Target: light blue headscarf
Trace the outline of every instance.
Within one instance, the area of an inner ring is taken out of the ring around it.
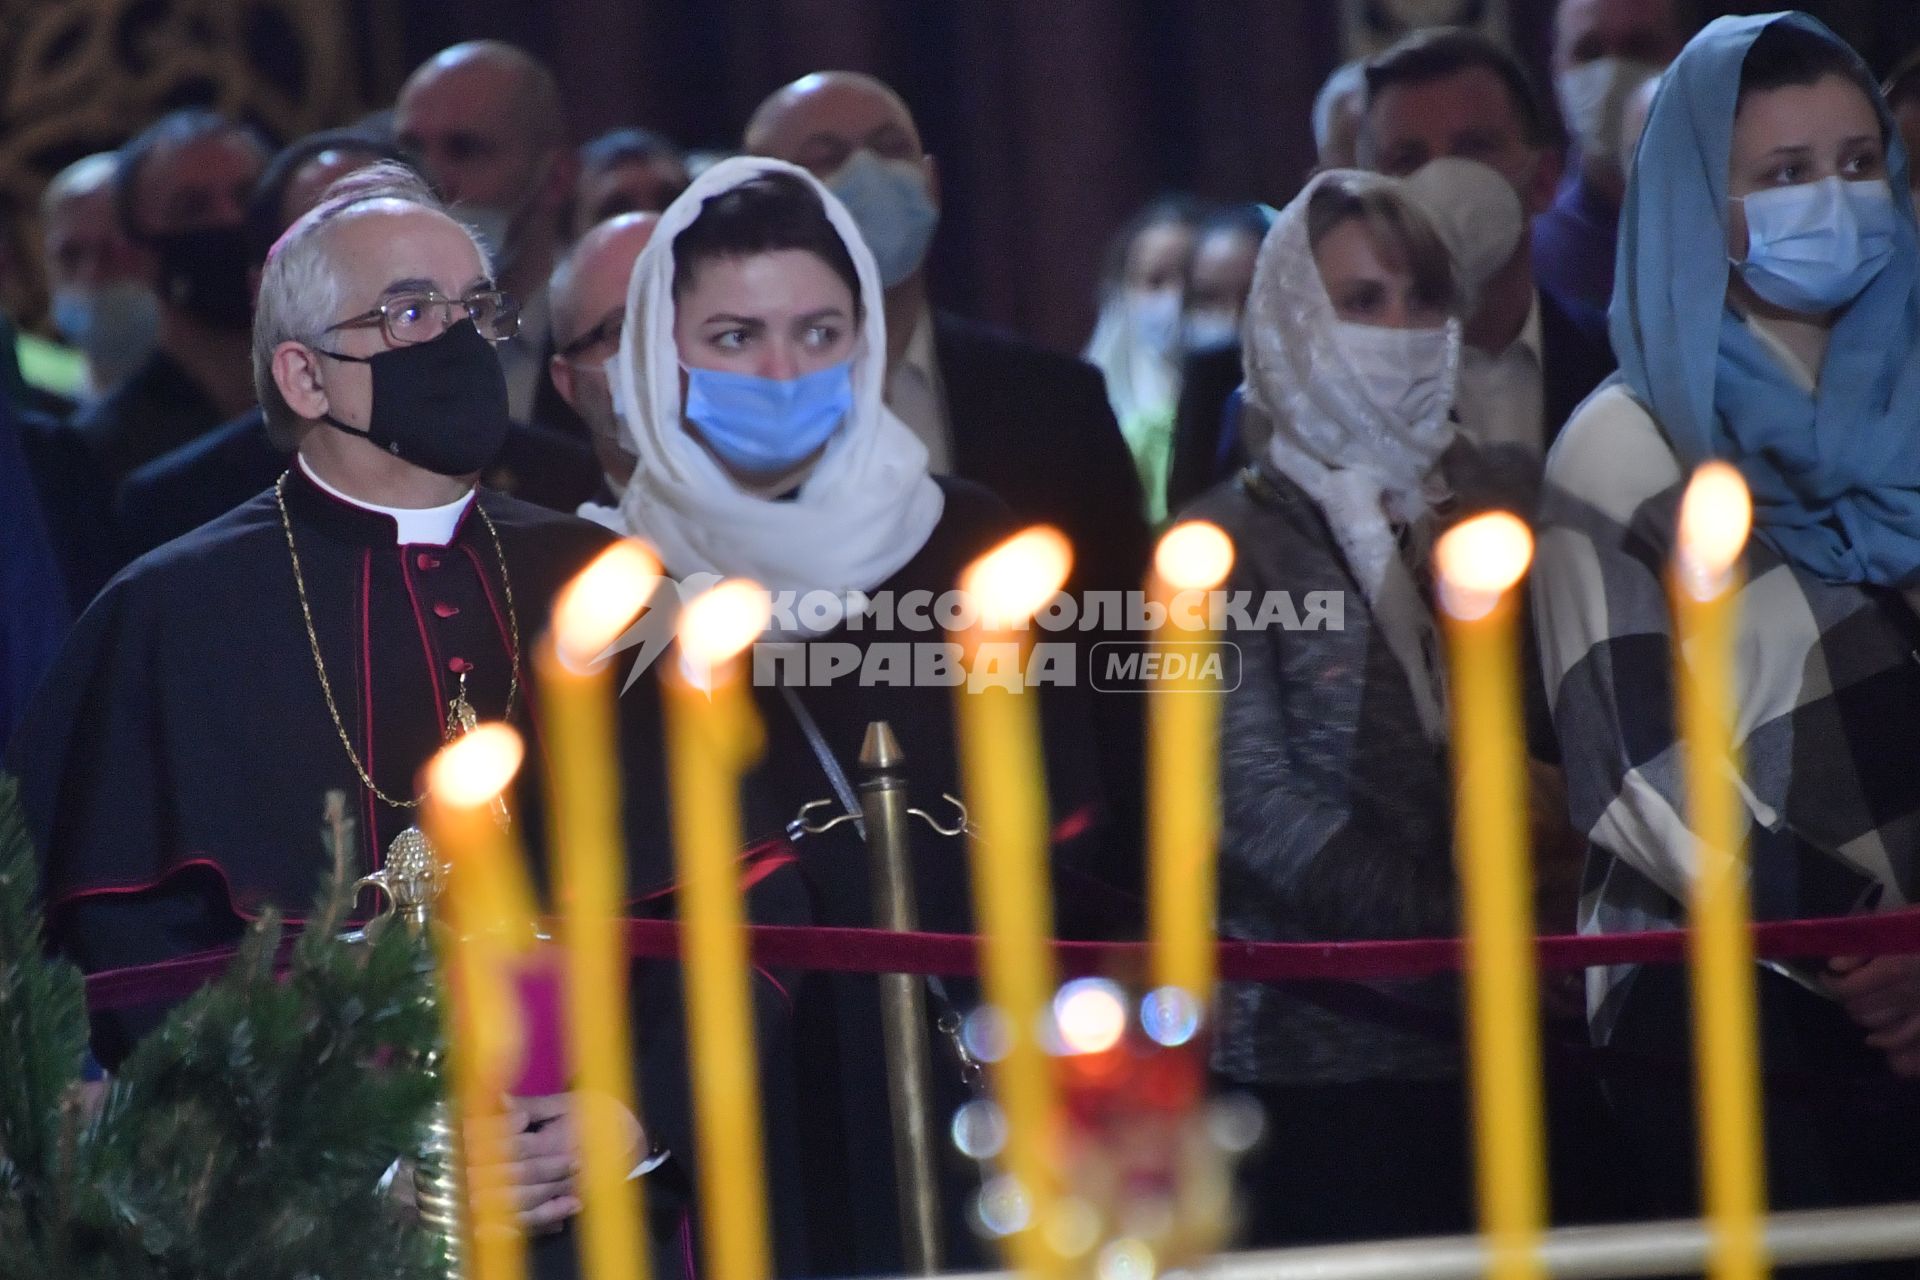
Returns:
[[[1742,69],[1753,42],[1776,21],[1804,29],[1858,57],[1823,24],[1800,12],[1718,19],[1692,40],[1667,72],[1638,150],[1623,210],[1609,328],[1623,379],[1656,419],[1685,466],[1720,457],[1738,466],[1754,494],[1756,533],[1792,563],[1828,581],[1892,585],[1920,583],[1920,266],[1906,156],[1884,101],[1872,94],[1888,143],[1888,171],[1898,210],[1893,260],[1836,321],[1816,396],[1803,391],[1724,301],[1731,267],[1726,253],[1730,148]]]

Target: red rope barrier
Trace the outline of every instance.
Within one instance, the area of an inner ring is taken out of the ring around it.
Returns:
[[[753,926],[748,931],[753,957],[759,965],[821,972],[969,976],[977,974],[977,938],[964,935],[803,926]],[[1220,976],[1227,980],[1263,981],[1305,980],[1367,982],[1459,971],[1465,950],[1458,938],[1331,943],[1256,943],[1225,940],[1220,945]],[[1920,908],[1873,915],[1758,924],[1753,930],[1757,957],[1776,960],[1920,953]],[[234,953],[230,947],[150,965],[103,971],[86,978],[90,1008],[102,1011],[184,997],[225,970]],[[1557,970],[1628,964],[1677,964],[1687,958],[1684,930],[1593,936],[1548,936],[1538,940],[1537,955],[1542,969]],[[1066,941],[1054,944],[1063,976],[1130,975],[1145,971],[1146,944]],[[674,959],[679,955],[679,925],[673,920],[628,920],[627,945],[631,958]]]

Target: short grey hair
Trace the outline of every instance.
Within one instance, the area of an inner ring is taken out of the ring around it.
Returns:
[[[295,413],[280,392],[272,374],[274,351],[286,341],[311,342],[333,322],[343,294],[337,266],[329,250],[331,224],[351,211],[378,201],[414,205],[451,217],[448,209],[418,172],[405,164],[388,161],[369,165],[345,175],[330,185],[319,204],[293,224],[269,252],[262,276],[254,316],[251,353],[253,376],[269,439],[281,450],[291,452],[311,422]],[[487,274],[492,268],[485,249],[471,229],[455,221],[472,241]]]

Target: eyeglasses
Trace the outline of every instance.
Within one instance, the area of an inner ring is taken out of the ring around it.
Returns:
[[[624,327],[624,310],[607,316],[598,324],[563,347],[559,348],[556,353],[564,359],[572,360],[603,343],[616,343],[620,340]]]
[[[500,290],[477,290],[455,300],[433,291],[398,293],[391,296],[374,309],[330,326],[323,333],[378,324],[393,345],[410,345],[434,339],[462,317],[453,310],[458,307],[486,340],[497,343],[512,339],[520,329],[520,303]]]

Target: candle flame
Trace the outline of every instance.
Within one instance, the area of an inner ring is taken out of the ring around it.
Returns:
[[[559,657],[564,666],[576,672],[591,670],[601,656],[638,616],[660,581],[661,564],[644,542],[625,538],[605,550],[563,588],[555,602],[552,628]]]
[[[1506,592],[1516,585],[1527,572],[1533,553],[1533,538],[1525,523],[1507,511],[1492,511],[1466,520],[1446,532],[1436,543],[1433,554],[1442,606],[1458,620],[1472,621],[1488,614]]]
[[[1204,591],[1219,587],[1234,565],[1235,549],[1229,536],[1216,525],[1205,521],[1193,520],[1174,525],[1159,539],[1155,554],[1155,570],[1162,581],[1175,591]]]
[[[746,579],[727,579],[699,595],[684,606],[677,632],[685,659],[693,665],[709,667],[722,665],[741,653],[763,634],[771,617],[771,602],[765,588]]]
[[[486,805],[502,794],[512,782],[524,759],[524,745],[519,733],[502,721],[482,724],[441,749],[427,766],[427,788],[437,802],[456,808],[474,808]]]
[[[1062,533],[1049,526],[1033,526],[1013,536],[973,562],[961,573],[961,590],[971,596],[983,617],[998,625],[1019,625],[1043,609],[1064,584],[1074,561],[1071,545]]]
[[[1713,461],[1698,467],[1688,485],[1681,504],[1676,559],[1685,588],[1700,600],[1709,598],[1725,588],[1728,575],[1739,559],[1752,528],[1751,494],[1737,470],[1724,461]]]

